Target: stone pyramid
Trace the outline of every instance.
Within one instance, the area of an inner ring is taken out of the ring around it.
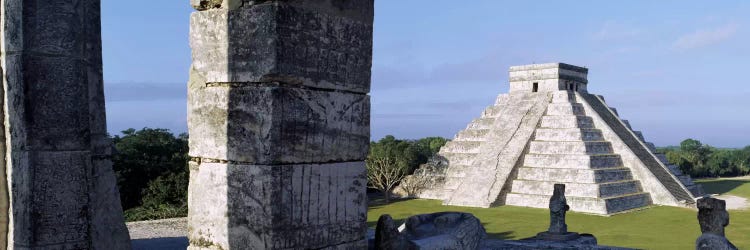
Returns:
[[[421,183],[419,188],[411,188],[411,195],[421,198],[442,199],[448,205],[479,207],[506,205],[546,208],[555,183],[566,184],[569,205],[573,211],[606,215],[645,207],[653,204],[672,206],[694,206],[695,197],[702,196],[702,189],[674,166],[669,164],[664,156],[655,152],[653,144],[645,141],[641,132],[632,130],[627,120],[620,119],[615,109],[608,106],[602,97],[587,93],[588,69],[563,63],[550,63],[510,67],[510,93],[500,95],[493,106],[486,108],[480,118],[474,120],[441,149],[437,156],[408,177],[409,183]]]

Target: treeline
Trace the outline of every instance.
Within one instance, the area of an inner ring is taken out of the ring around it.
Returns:
[[[121,135],[112,137],[114,144],[113,167],[116,172],[121,201],[127,221],[133,221],[183,217],[187,215],[187,192],[189,179],[188,160],[188,134],[175,135],[166,129],[144,128],[140,130],[130,129],[123,131]],[[392,136],[388,136],[370,144],[370,154],[367,160],[368,170],[376,162],[383,164],[389,172],[404,176],[411,173],[439,150],[448,140],[440,137],[431,137],[414,140],[399,140]]]
[[[697,140],[691,139],[686,139],[680,143],[680,147],[673,147],[659,148],[660,152],[665,153],[669,162],[678,166],[680,170],[692,177],[727,177],[742,176],[750,174],[750,146],[739,149],[729,149],[717,148],[704,144]]]
[[[187,192],[189,175],[187,163],[189,159],[188,152],[188,134],[181,134],[176,136],[166,129],[157,129],[145,128],[140,130],[130,129],[122,131],[122,135],[113,136],[115,151],[113,158],[113,167],[116,172],[121,201],[127,221],[148,220],[187,216]]]

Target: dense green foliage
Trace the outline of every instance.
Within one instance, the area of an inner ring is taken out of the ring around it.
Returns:
[[[666,154],[668,160],[673,164],[677,165],[684,172],[694,177],[718,177],[741,176],[750,174],[750,146],[740,149],[725,149],[715,148],[693,139],[685,139],[678,147],[660,148],[659,151]]]
[[[368,175],[368,186],[382,192],[387,202],[390,196],[390,191],[407,175],[413,173],[416,168],[425,163],[447,142],[447,139],[440,137],[429,137],[416,140],[400,140],[391,135],[389,135],[376,142],[371,142],[369,154],[366,160]]]
[[[188,160],[188,143],[186,134],[175,136],[166,129],[155,129],[145,128],[140,130],[130,129],[122,131],[122,136],[114,136],[113,141],[116,150],[113,159],[114,167],[117,177],[121,200],[127,221],[137,220],[155,219],[184,216],[187,214]]]
[[[566,216],[569,231],[592,234],[597,237],[599,244],[644,249],[694,249],[694,243],[700,233],[696,210],[674,207],[656,207],[608,217],[570,212]],[[380,214],[389,214],[397,221],[397,225],[404,221],[407,217],[418,214],[448,211],[469,212],[479,217],[490,238],[509,239],[521,239],[534,236],[539,232],[546,231],[549,224],[549,211],[544,209],[504,206],[489,208],[479,208],[443,206],[439,200],[420,200],[414,199],[384,204],[380,201],[371,201],[368,211],[368,226],[374,227]],[[740,249],[750,249],[750,214],[749,210],[730,210],[730,223],[726,230],[727,237]],[[708,181],[699,181],[707,191],[725,193],[750,198],[750,179],[717,179]]]

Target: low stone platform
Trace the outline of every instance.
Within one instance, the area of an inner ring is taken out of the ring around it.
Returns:
[[[626,250],[631,248],[626,248],[616,247],[597,245],[596,240],[592,235],[582,235],[579,238],[567,241],[553,241],[541,240],[533,238],[520,240],[492,240],[492,239],[483,241],[479,249],[484,250],[494,250],[517,249],[548,249],[593,250]]]

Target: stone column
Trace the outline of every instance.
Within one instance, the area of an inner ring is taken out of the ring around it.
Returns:
[[[191,15],[190,41],[193,59],[188,90],[188,118],[190,139],[189,234],[190,249],[273,249],[366,248],[366,176],[364,162],[369,146],[370,100],[369,96],[372,43],[373,0],[271,0],[267,1],[231,0],[191,0],[197,11]]]
[[[0,5],[0,36],[0,63],[3,75],[2,101],[3,107],[2,153],[4,168],[2,168],[3,181],[0,194],[3,237],[0,248],[37,249],[130,249],[129,237],[124,222],[110,157],[111,145],[106,129],[102,75],[101,46],[100,0],[54,0],[44,1],[4,0]]]

